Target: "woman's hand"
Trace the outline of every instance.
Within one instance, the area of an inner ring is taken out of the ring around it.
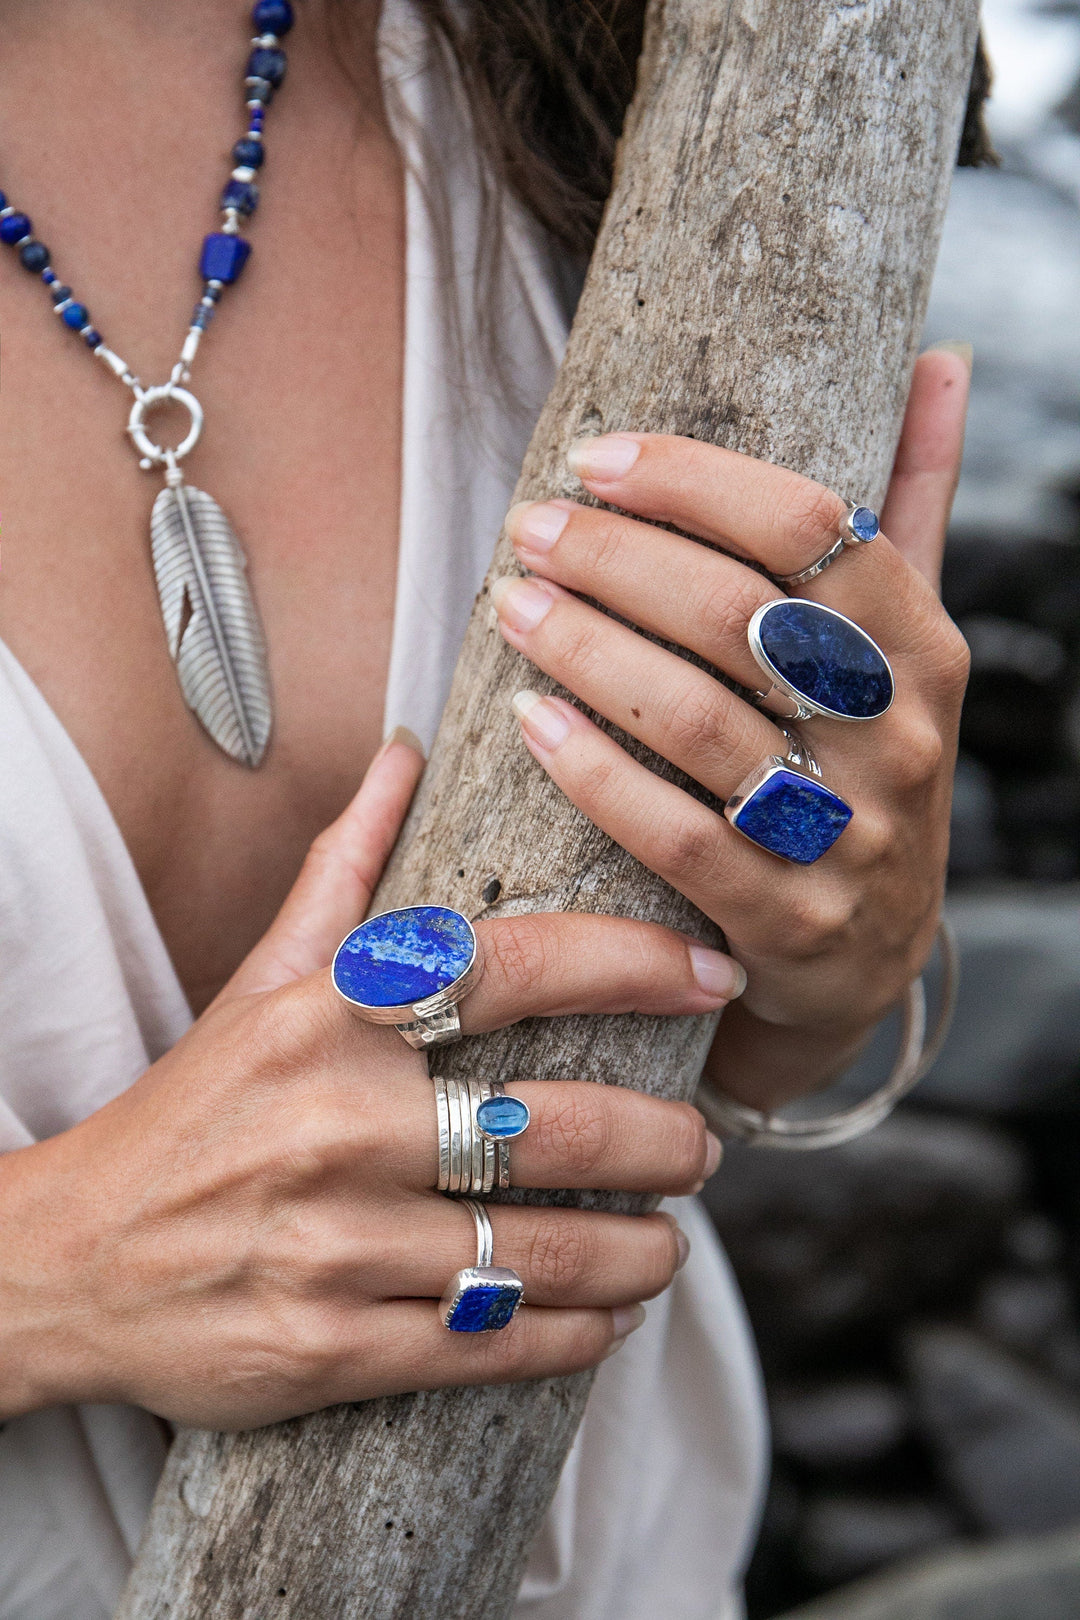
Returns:
[[[494,1207],[495,1262],[520,1272],[527,1302],[506,1330],[490,1335],[453,1334],[441,1326],[434,1302],[454,1272],[475,1262],[475,1231],[468,1213],[437,1193],[436,1111],[425,1060],[394,1031],[355,1019],[332,990],[327,965],[340,938],[362,917],[423,765],[415,749],[392,741],[377,758],[352,806],[318,841],[273,928],[186,1037],[127,1091],[71,1131],[0,1158],[0,1417],[72,1400],[132,1402],[183,1424],[229,1429],[259,1425],[334,1403],[443,1385],[543,1377],[591,1366],[642,1319],[638,1302],[664,1289],[686,1254],[685,1240],[666,1214],[638,1218],[554,1208]],[[609,917],[566,915],[480,921],[485,971],[460,1012],[465,1032],[487,1031],[526,1016],[636,1010],[673,1015],[716,1008],[738,992],[743,976],[732,960],[662,929]],[[615,1088],[552,1081],[512,1087],[533,1110],[529,1131],[510,1148],[515,1186],[615,1188],[665,1194],[693,1191],[715,1167],[721,1150],[694,1109]]]
[[[711,806],[653,775],[569,703],[523,693],[516,702],[528,747],[565,793],[589,818],[717,922],[749,976],[748,992],[724,1020],[706,1072],[740,1100],[766,1108],[817,1084],[836,1070],[922,967],[931,947],[942,896],[957,729],[967,670],[967,649],[936,595],[946,524],[959,468],[969,369],[961,355],[939,349],[919,360],[882,525],[891,537],[846,553],[813,581],[788,591],[839,610],[869,631],[893,664],[897,698],[888,713],[863,726],[816,718],[800,726],[819,761],[825,783],[854,807],[854,818],[832,849],[812,867],[789,865],[744,838]],[[505,639],[579,699],[690,775],[720,802],[758,765],[788,746],[773,720],[705,672],[580,600],[591,596],[621,617],[693,652],[748,688],[760,688],[763,679],[747,645],[747,623],[757,608],[785,594],[767,576],[737,560],[745,557],[778,577],[806,568],[834,544],[847,508],[839,496],[789,471],[686,439],[623,433],[578,442],[570,460],[588,489],[611,506],[678,527],[724,549],[718,551],[620,514],[563,500],[513,508],[507,526],[521,563],[540,579],[497,581],[493,595]]]

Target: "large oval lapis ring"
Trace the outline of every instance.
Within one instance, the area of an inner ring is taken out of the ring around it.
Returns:
[[[394,1024],[410,1046],[420,1049],[461,1039],[458,1005],[477,983],[482,961],[478,939],[469,920],[452,908],[423,905],[390,910],[369,918],[346,937],[335,954],[331,973],[335,988],[356,1015],[374,1023]]]
[[[761,708],[785,719],[807,720],[818,715],[844,721],[867,721],[883,715],[893,703],[895,688],[891,666],[879,646],[862,628],[840,613],[817,602],[799,598],[779,598],[757,610],[748,624],[749,650],[770,684],[757,694]]]

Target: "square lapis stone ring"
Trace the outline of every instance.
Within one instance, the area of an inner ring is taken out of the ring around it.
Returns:
[[[524,1300],[524,1285],[519,1275],[510,1268],[493,1266],[493,1235],[489,1216],[483,1205],[469,1198],[463,1201],[475,1224],[477,1237],[477,1265],[458,1271],[451,1279],[439,1303],[439,1314],[444,1325],[449,1331],[472,1333],[498,1331],[507,1326]]]
[[[777,583],[787,586],[804,584],[819,576],[847,549],[870,543],[879,536],[880,528],[876,513],[868,507],[854,503],[848,503],[847,512],[837,540],[834,545],[813,563],[800,571],[786,575],[773,575]]]
[[[770,756],[741,782],[724,807],[725,817],[734,828],[756,844],[784,860],[801,865],[813,864],[831,848],[853,817],[852,807],[822,783],[820,768],[804,740],[792,730],[781,728],[788,742],[787,757]]]
[[[386,911],[368,919],[344,938],[333,959],[332,976],[335,989],[356,1015],[370,1022],[395,1025],[409,1045],[421,1050],[461,1039],[458,1005],[477,983],[482,963],[479,941],[469,920],[449,907],[421,905]]]

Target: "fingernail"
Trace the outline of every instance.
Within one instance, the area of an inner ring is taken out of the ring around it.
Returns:
[[[534,691],[525,690],[517,693],[512,700],[511,707],[525,730],[542,748],[554,750],[563,742],[570,728],[570,723],[558,705]]]
[[[640,455],[642,446],[638,440],[627,435],[614,435],[581,437],[571,445],[567,453],[568,466],[579,477],[603,482],[620,478],[630,470]]]
[[[491,599],[500,620],[510,628],[520,632],[527,632],[536,628],[551,608],[554,598],[550,590],[538,581],[512,576],[497,579],[491,587]]]
[[[677,1226],[675,1230],[678,1257],[676,1270],[680,1270],[685,1266],[690,1253],[690,1242],[682,1228]]]
[[[379,752],[384,752],[396,744],[403,744],[418,753],[422,758],[426,758],[424,747],[419,738],[409,728],[399,725],[392,729],[383,740]]]
[[[723,1154],[723,1147],[719,1138],[710,1131],[707,1135],[707,1151],[704,1169],[704,1177],[706,1181],[715,1173],[721,1161]]]
[[[570,509],[553,503],[539,503],[521,502],[513,506],[507,515],[505,527],[515,547],[542,554],[551,550],[566,527],[570,514]]]
[[[640,1304],[635,1304],[630,1306],[624,1306],[613,1309],[612,1316],[613,1328],[616,1340],[619,1344],[645,1321],[646,1313],[644,1306]]]
[[[693,974],[700,988],[709,996],[728,1001],[741,995],[747,983],[747,975],[741,964],[725,954],[694,943],[689,949]]]
[[[943,351],[955,354],[963,360],[970,374],[972,369],[974,352],[972,343],[966,340],[942,340],[931,345],[927,352]]]

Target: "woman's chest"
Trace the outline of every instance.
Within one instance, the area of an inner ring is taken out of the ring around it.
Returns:
[[[379,740],[393,612],[399,507],[404,256],[399,174],[394,156],[383,148],[384,176],[369,175],[362,233],[338,198],[321,212],[320,254],[335,272],[312,276],[312,239],[290,227],[290,195],[251,230],[258,251],[207,334],[190,385],[206,411],[203,435],[184,472],[226,510],[248,556],[250,580],[267,638],[276,718],[270,749],[260,769],[250,772],[221,756],[185,707],[165,643],[149,551],[149,514],[161,477],[141,470],[123,431],[132,397],[53,318],[42,288],[6,261],[0,286],[4,376],[0,400],[0,471],[5,533],[0,595],[0,633],[39,686],[94,773],[125,837],[184,985],[198,1006],[209,998],[271,919],[311,839],[347,802]],[[148,382],[164,381],[170,365],[168,333],[183,334],[190,300],[163,258],[157,329],[146,307],[94,309],[108,340]],[[125,344],[126,330],[152,339]]]

